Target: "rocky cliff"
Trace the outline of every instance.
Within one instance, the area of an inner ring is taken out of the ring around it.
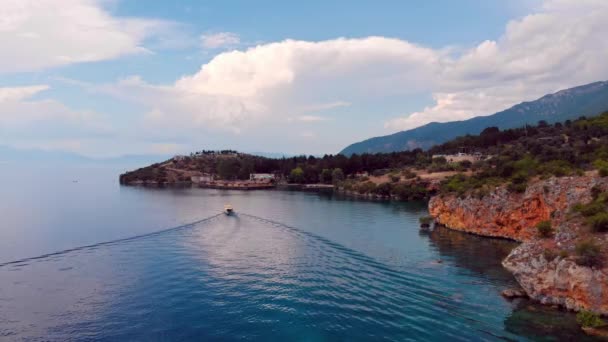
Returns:
[[[608,233],[590,233],[589,228],[585,226],[582,219],[572,218],[571,207],[578,203],[588,203],[592,198],[592,190],[608,191],[608,177],[589,176],[553,178],[537,181],[529,185],[525,193],[513,193],[502,187],[481,198],[470,196],[443,195],[432,198],[429,204],[430,214],[441,224],[453,229],[487,236],[508,238],[524,242],[510,252],[502,265],[512,272],[518,282],[530,298],[549,304],[555,304],[577,311],[585,308],[608,316],[608,267],[591,267],[578,265],[575,246],[581,239],[592,239],[601,247],[604,256],[608,247]],[[556,230],[551,238],[541,238],[537,236],[536,223],[549,219]]]
[[[547,260],[542,243],[532,242],[526,242],[513,250],[502,263],[512,273],[529,297],[542,303],[559,305],[571,310],[578,311],[582,309],[594,311],[608,316],[608,270],[588,267],[579,265],[571,258],[558,256],[551,260]],[[564,248],[566,244],[560,243]],[[561,233],[567,233],[560,229]],[[604,238],[604,243],[608,242]]]
[[[460,197],[454,195],[434,196],[429,203],[429,213],[435,218],[437,222],[450,228],[486,236],[507,238],[519,241],[528,241],[534,238],[536,234],[536,224],[545,220],[551,220],[555,225],[564,221],[570,207],[577,203],[583,203],[591,200],[591,190],[594,186],[608,183],[604,179],[594,176],[575,177],[551,178],[547,180],[534,182],[530,184],[524,193],[509,192],[505,187],[500,187],[482,198],[475,197],[471,195]]]

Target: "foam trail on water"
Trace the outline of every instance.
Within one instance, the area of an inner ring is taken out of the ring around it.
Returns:
[[[22,263],[35,260],[42,259],[54,256],[66,254],[72,252],[94,248],[102,246],[109,245],[131,241],[151,237],[170,232],[194,227],[196,225],[207,222],[218,217],[223,214],[217,214],[206,218],[202,219],[178,226],[172,227],[149,233],[123,238],[103,242],[72,248],[28,258],[1,263],[0,262],[0,267]]]

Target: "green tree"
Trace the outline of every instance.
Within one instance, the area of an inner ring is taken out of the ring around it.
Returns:
[[[217,173],[221,179],[233,179],[237,178],[241,166],[238,160],[230,158],[231,159],[223,159],[218,162],[217,167]]]
[[[332,180],[333,184],[336,184],[344,180],[345,178],[344,172],[343,172],[341,168],[335,168],[332,173]]]
[[[294,183],[303,183],[304,181],[304,172],[302,168],[301,167],[297,167],[293,169],[292,169],[290,173],[290,181]]]
[[[238,173],[238,178],[241,179],[249,179],[250,175],[250,174],[254,172],[254,164],[252,160],[244,160],[240,163],[240,167]]]
[[[323,169],[319,177],[320,182],[323,183],[328,184],[332,182],[332,171],[329,169]]]

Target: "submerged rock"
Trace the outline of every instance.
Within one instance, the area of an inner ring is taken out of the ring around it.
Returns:
[[[516,298],[524,298],[528,297],[526,293],[523,289],[506,289],[502,291],[501,294],[503,297],[511,299]]]
[[[597,328],[587,327],[583,327],[582,330],[588,335],[602,338],[604,340],[608,340],[608,328]]]

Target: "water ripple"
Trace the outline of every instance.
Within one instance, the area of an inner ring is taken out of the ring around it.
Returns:
[[[185,225],[149,234],[77,248],[0,265],[0,334],[4,339],[89,340],[341,340],[490,340],[518,338],[504,329],[502,309],[495,304],[467,300],[458,295],[463,286],[458,277],[445,271],[415,267],[408,269],[398,268],[318,234],[287,224],[257,216],[243,213],[233,217],[216,215]],[[449,272],[459,269],[446,265]]]

